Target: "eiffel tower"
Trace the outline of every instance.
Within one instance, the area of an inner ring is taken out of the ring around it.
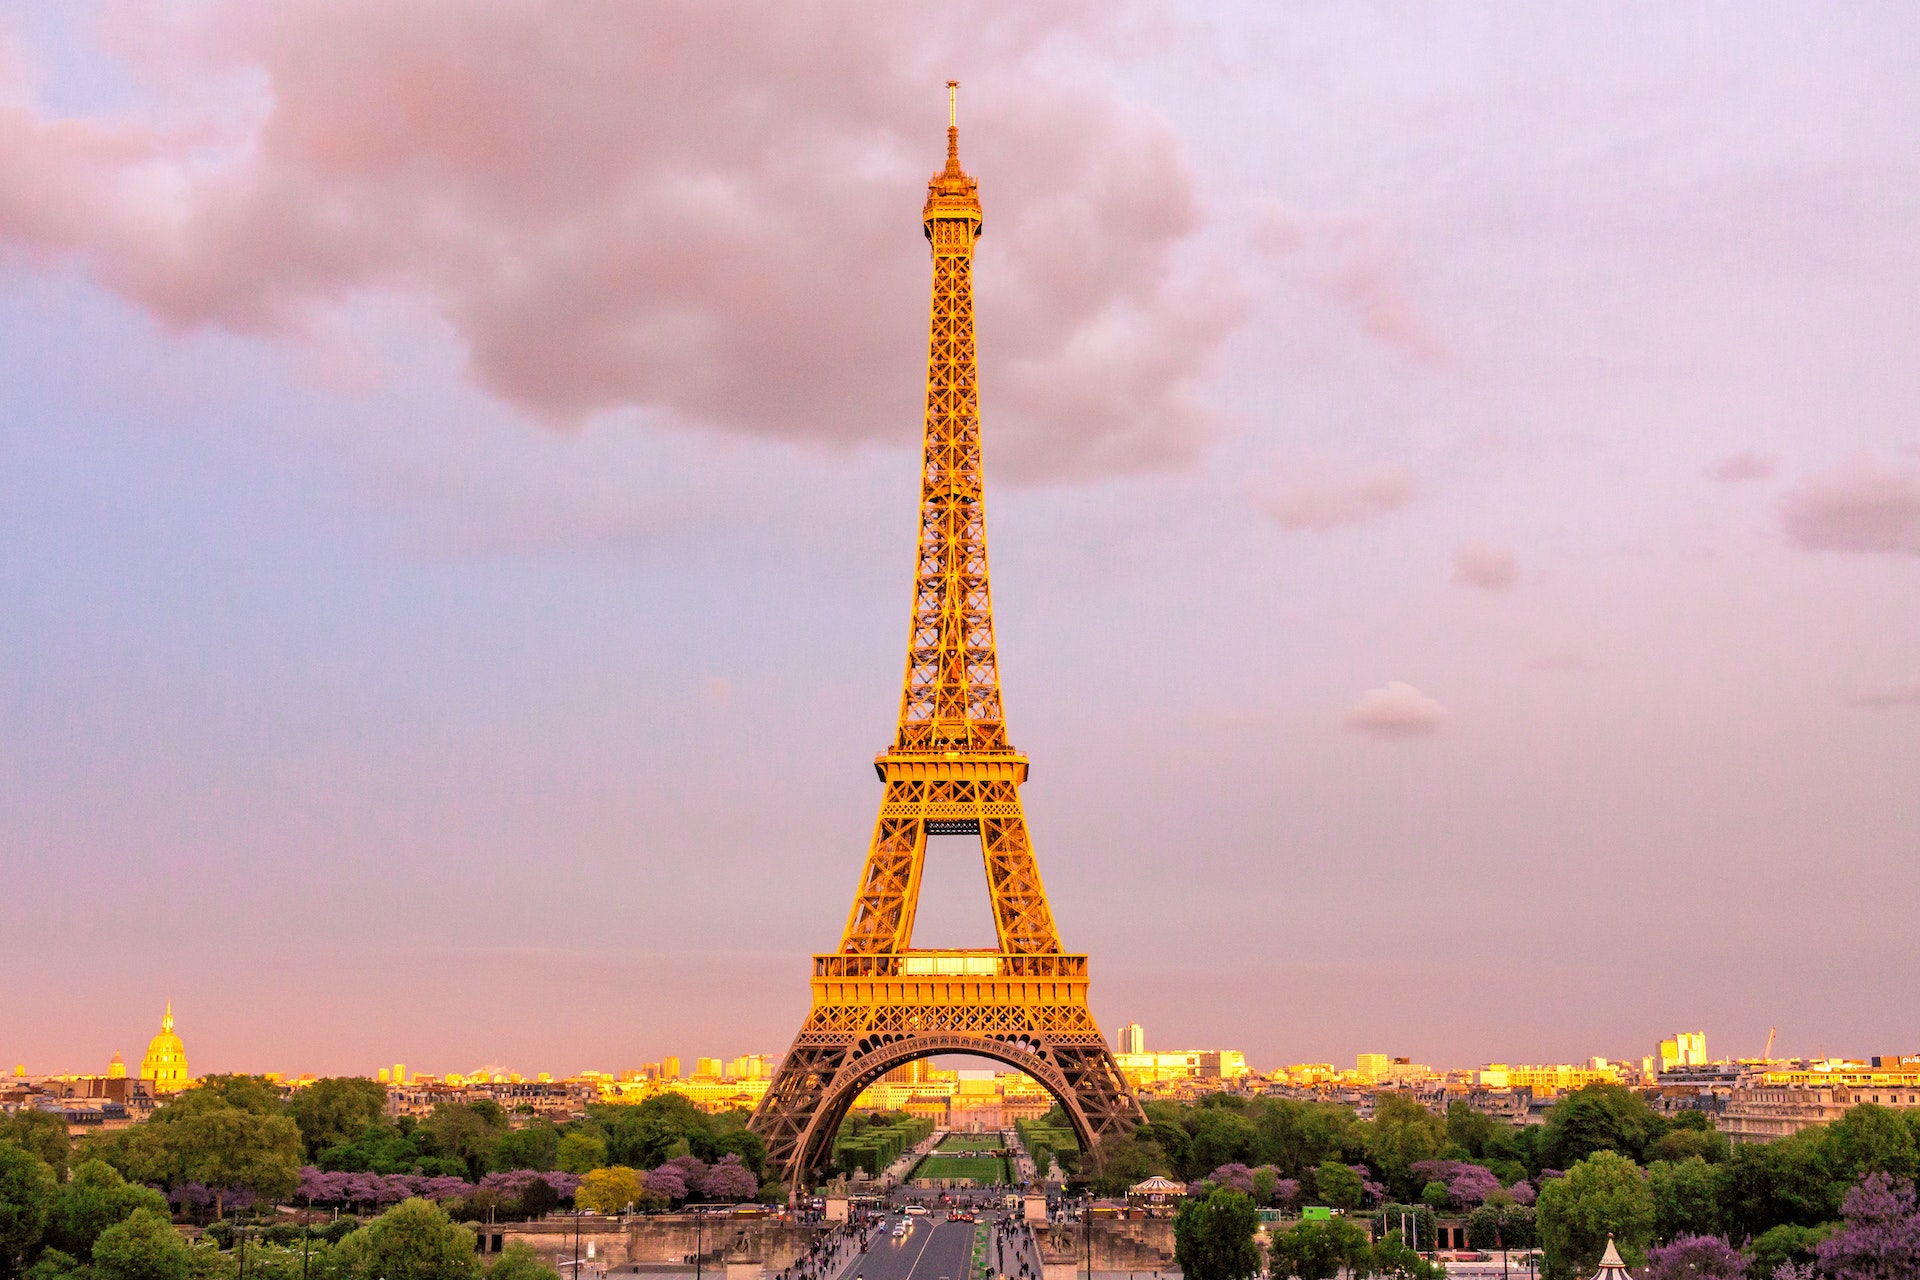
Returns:
[[[1130,1129],[1144,1118],[1089,1009],[1087,956],[1062,952],[1018,797],[1029,761],[1009,745],[1003,720],[991,610],[985,530],[971,267],[983,219],[976,180],[960,168],[951,81],[947,165],[930,179],[923,220],[933,272],[918,553],[909,644],[897,734],[874,764],[885,789],[871,844],[838,952],[814,956],[811,1011],[749,1124],[766,1144],[770,1165],[796,1190],[829,1152],[834,1134],[857,1096],[885,1072],[932,1054],[970,1054],[997,1060],[1031,1076],[1059,1101],[1084,1151],[1106,1134]],[[977,835],[981,841],[998,943],[996,951],[914,949],[911,943],[928,835]]]

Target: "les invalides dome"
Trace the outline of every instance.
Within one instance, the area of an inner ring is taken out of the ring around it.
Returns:
[[[140,1078],[151,1081],[155,1093],[171,1092],[187,1088],[190,1082],[187,1059],[183,1043],[174,1030],[174,1020],[169,1002],[162,1020],[161,1031],[150,1042],[140,1068]]]

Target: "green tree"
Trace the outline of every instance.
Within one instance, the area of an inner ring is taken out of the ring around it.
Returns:
[[[575,1205],[589,1212],[609,1214],[623,1212],[640,1197],[642,1190],[641,1180],[636,1171],[623,1165],[592,1170],[585,1175],[575,1193]]]
[[[1249,1162],[1252,1156],[1256,1134],[1253,1124],[1242,1116],[1223,1107],[1200,1107],[1193,1113],[1190,1126],[1192,1137],[1189,1159],[1202,1176],[1225,1164]]]
[[[438,1153],[463,1162],[468,1178],[476,1180],[486,1172],[489,1160],[499,1139],[507,1130],[506,1114],[498,1104],[485,1098],[471,1102],[446,1102],[438,1104],[427,1118],[424,1127]]]
[[[1164,1151],[1154,1142],[1136,1133],[1110,1135],[1098,1141],[1098,1174],[1091,1180],[1094,1193],[1103,1196],[1123,1195],[1128,1187],[1152,1176],[1172,1176],[1173,1168]]]
[[[1411,1166],[1418,1162],[1442,1157],[1449,1146],[1446,1121],[1410,1097],[1383,1092],[1376,1097],[1374,1117],[1366,1128],[1366,1147],[1370,1165],[1381,1172],[1390,1192],[1398,1199],[1413,1199],[1419,1196],[1426,1180],[1413,1172]]]
[[[1249,1197],[1237,1192],[1217,1188],[1202,1196],[1189,1197],[1181,1204],[1174,1221],[1176,1258],[1187,1280],[1247,1280],[1261,1272],[1261,1255],[1255,1238],[1259,1225],[1259,1214]]]
[[[1851,1184],[1872,1173],[1881,1171],[1911,1181],[1920,1170],[1920,1144],[1906,1117],[1891,1108],[1869,1103],[1851,1107],[1840,1119],[1826,1128],[1823,1136],[1829,1167],[1838,1180]]]
[[[270,1203],[285,1198],[297,1187],[302,1141],[296,1124],[285,1115],[272,1115],[222,1102],[211,1096],[189,1105],[171,1103],[157,1111],[148,1123],[135,1131],[133,1167],[121,1171],[138,1182],[162,1182],[170,1186],[196,1181],[214,1191],[216,1216],[223,1215],[226,1191],[238,1185]]]
[[[1810,1268],[1815,1259],[1815,1247],[1830,1234],[1837,1224],[1830,1223],[1819,1227],[1807,1227],[1783,1224],[1770,1229],[1753,1240],[1748,1247],[1749,1273],[1756,1280],[1767,1280],[1785,1263]]]
[[[278,1086],[260,1076],[227,1074],[202,1077],[193,1088],[179,1095],[169,1106],[187,1106],[224,1104],[262,1116],[279,1116],[285,1109]]]
[[[1509,1204],[1490,1204],[1475,1208],[1468,1216],[1467,1225],[1470,1242],[1474,1248],[1486,1251],[1532,1248],[1535,1237],[1535,1217],[1532,1208]]]
[[[1364,1194],[1364,1181],[1350,1167],[1333,1160],[1327,1160],[1315,1170],[1316,1199],[1333,1208],[1350,1210],[1359,1207]]]
[[[300,1130],[307,1159],[316,1161],[323,1151],[350,1142],[383,1118],[387,1096],[387,1086],[377,1081],[356,1077],[333,1077],[318,1080],[296,1092],[287,1105],[287,1110]]]
[[[1637,1161],[1644,1157],[1648,1144],[1664,1129],[1661,1121],[1640,1096],[1624,1086],[1604,1083],[1590,1085],[1571,1092],[1547,1112],[1543,1156],[1551,1166],[1567,1170],[1597,1151],[1612,1150]]]
[[[582,1174],[607,1165],[607,1148],[605,1140],[593,1133],[574,1131],[561,1138],[555,1154],[555,1167],[566,1172]]]
[[[74,1169],[70,1179],[59,1187],[47,1237],[50,1244],[75,1258],[90,1257],[97,1238],[108,1228],[130,1217],[134,1211],[144,1208],[166,1219],[170,1213],[164,1196],[148,1187],[127,1182],[118,1171],[100,1160],[86,1160]]]
[[[1728,1139],[1717,1131],[1692,1128],[1674,1128],[1645,1148],[1645,1158],[1650,1163],[1657,1161],[1679,1162],[1692,1158],[1699,1158],[1710,1164],[1722,1163],[1731,1152]]]
[[[11,1141],[0,1141],[0,1275],[12,1276],[29,1253],[39,1244],[51,1220],[56,1203],[57,1185],[53,1169],[36,1154]]]
[[[1657,1161],[1647,1167],[1647,1183],[1655,1208],[1654,1241],[1665,1244],[1687,1235],[1717,1235],[1720,1231],[1717,1179],[1713,1168],[1697,1155],[1677,1162]]]
[[[1837,1180],[1830,1165],[1823,1132],[1810,1128],[1785,1139],[1737,1146],[1719,1169],[1717,1184],[1720,1220],[1732,1239],[1755,1238],[1774,1226],[1784,1224],[1812,1227],[1838,1218],[1845,1185]]]
[[[92,1250],[93,1272],[97,1280],[188,1280],[193,1268],[191,1249],[166,1217],[147,1208],[141,1208],[101,1233]]]
[[[548,1121],[540,1119],[519,1129],[510,1129],[496,1138],[489,1160],[492,1169],[499,1171],[518,1169],[550,1170],[554,1168],[561,1139],[558,1130]]]
[[[352,1280],[475,1280],[480,1270],[472,1231],[451,1222],[439,1205],[417,1198],[402,1203],[345,1238],[335,1250],[336,1268]]]
[[[64,1178],[69,1167],[73,1145],[63,1116],[36,1109],[24,1109],[12,1115],[0,1114],[0,1141],[11,1141],[36,1155],[52,1168],[57,1178]]]
[[[1371,1250],[1365,1231],[1344,1217],[1318,1221],[1303,1221],[1271,1238],[1270,1272],[1278,1280],[1295,1276],[1300,1280],[1334,1280],[1343,1266],[1362,1267],[1370,1260]]]
[[[1492,1158],[1497,1154],[1492,1148],[1507,1146],[1500,1141],[1507,1136],[1499,1131],[1511,1128],[1462,1101],[1453,1101],[1448,1107],[1446,1118],[1446,1131],[1449,1142],[1458,1147],[1470,1160],[1484,1160]]]
[[[1397,1239],[1388,1237],[1374,1243],[1368,1253],[1366,1271],[1373,1276],[1399,1278],[1406,1280],[1444,1280],[1446,1273],[1444,1265],[1429,1261]]]
[[[23,1272],[24,1280],[74,1280],[90,1274],[84,1263],[62,1251],[54,1248],[43,1248],[33,1264]]]
[[[516,1240],[509,1243],[494,1261],[485,1268],[485,1280],[559,1280],[558,1272],[541,1260],[531,1247],[521,1241]]]
[[[1536,1206],[1539,1235],[1545,1254],[1548,1280],[1592,1274],[1611,1234],[1629,1266],[1642,1265],[1653,1235],[1655,1216],[1653,1199],[1642,1171],[1628,1158],[1610,1150],[1601,1150],[1575,1165],[1564,1177],[1546,1182]]]
[[[1437,1211],[1443,1210],[1448,1206],[1449,1196],[1447,1184],[1437,1180],[1427,1182],[1422,1188],[1420,1198],[1422,1203]]]

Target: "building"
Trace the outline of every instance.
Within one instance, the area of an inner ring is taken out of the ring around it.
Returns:
[[[678,1056],[670,1056],[662,1059],[659,1065],[659,1078],[665,1080],[679,1079],[681,1072],[681,1065]]]
[[[1529,1090],[1536,1096],[1547,1096],[1579,1089],[1595,1083],[1622,1083],[1619,1065],[1595,1059],[1584,1067],[1567,1064],[1522,1064],[1489,1063],[1474,1073],[1474,1084],[1485,1089]]]
[[[1115,1054],[1115,1063],[1133,1087],[1191,1080],[1237,1080],[1249,1073],[1243,1053],[1232,1050],[1174,1050],[1168,1051]]]
[[[1117,1036],[1116,1053],[1138,1055],[1146,1053],[1143,1027],[1136,1022],[1129,1022],[1120,1028]]]
[[[1659,1041],[1657,1056],[1659,1070],[1664,1073],[1677,1067],[1693,1067],[1709,1065],[1704,1031],[1677,1033],[1674,1038]]]
[[[1370,1083],[1378,1080],[1391,1060],[1389,1055],[1377,1053],[1361,1053],[1356,1055],[1355,1075],[1361,1082]]]
[[[162,1019],[161,1030],[150,1042],[142,1062],[139,1079],[150,1082],[153,1093],[171,1093],[187,1088],[192,1084],[183,1042],[174,1030],[175,1023],[169,1000]]]
[[[735,1080],[771,1080],[776,1064],[771,1054],[746,1054],[731,1060],[725,1066],[724,1077]]]
[[[697,1057],[693,1075],[697,1079],[719,1079],[723,1075],[721,1059],[709,1057]]]
[[[1901,1110],[1920,1108],[1920,1062],[1901,1067],[1899,1058],[1874,1058],[1873,1063],[1827,1060],[1789,1065],[1783,1069],[1754,1071],[1732,1086],[1715,1118],[1716,1126],[1734,1143],[1763,1142],[1789,1136],[1809,1126],[1834,1122],[1855,1106],[1869,1104]],[[1897,1064],[1890,1067],[1872,1065],[1884,1062]]]

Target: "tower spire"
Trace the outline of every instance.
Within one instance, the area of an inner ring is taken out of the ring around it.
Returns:
[[[958,159],[957,132],[957,80],[948,80],[947,85],[949,92],[949,116],[947,164],[945,172],[947,176],[961,175]]]

